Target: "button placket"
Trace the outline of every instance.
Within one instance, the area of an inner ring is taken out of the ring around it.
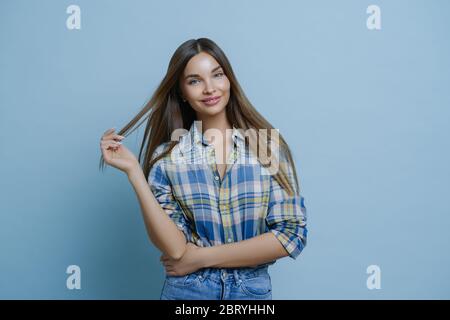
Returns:
[[[219,184],[219,188],[221,184],[220,177],[215,160],[215,152],[213,147],[208,147],[209,149],[207,152],[208,158],[207,156],[208,160],[207,161],[213,173],[214,180]]]
[[[232,219],[229,202],[229,190],[226,188],[220,188],[219,191],[219,210],[222,218],[222,222],[224,234],[224,243],[231,243],[233,240],[233,232],[231,222]]]
[[[233,150],[230,153],[228,158],[226,170],[222,181],[219,173],[215,157],[215,151],[212,146],[208,146],[207,154],[208,164],[210,166],[213,176],[213,180],[215,185],[217,189],[219,200],[218,206],[219,212],[222,218],[223,225],[228,227],[224,227],[224,243],[233,243],[233,232],[230,228],[229,223],[223,222],[224,219],[231,219],[230,214],[229,193],[226,187],[222,189],[222,184],[226,178],[228,173],[237,160],[238,151],[238,147],[235,141]]]

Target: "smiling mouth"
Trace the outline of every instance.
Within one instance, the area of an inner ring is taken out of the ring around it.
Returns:
[[[218,103],[220,101],[221,97],[219,96],[220,97],[215,97],[211,99],[203,100],[202,101],[205,105],[210,106],[214,105]]]

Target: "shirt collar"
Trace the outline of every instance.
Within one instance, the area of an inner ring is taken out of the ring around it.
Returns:
[[[206,138],[204,134],[200,131],[199,127],[201,122],[199,121],[194,121],[191,125],[188,135],[187,133],[183,138],[182,145],[183,151],[187,151],[191,150],[193,146],[201,145],[207,146],[211,144]],[[240,131],[233,124],[233,128],[232,137],[233,141],[239,146],[245,141],[245,139]]]

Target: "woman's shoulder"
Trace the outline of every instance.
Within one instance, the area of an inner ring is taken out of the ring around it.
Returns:
[[[164,142],[162,143],[156,147],[152,155],[151,160],[156,159],[154,158],[158,157],[166,151],[169,145],[169,142]],[[156,162],[164,161],[164,160],[169,154],[169,153],[163,157]]]
[[[156,147],[156,148],[153,155],[154,155],[154,157],[158,156],[164,152],[168,146],[169,142],[164,142],[162,143]]]
[[[182,151],[182,149],[179,142],[174,145],[170,142],[172,141],[168,141],[162,143],[156,147],[151,158],[152,160],[158,157],[162,154],[164,154],[165,155],[160,158],[154,163],[175,164],[179,164],[183,163]]]
[[[166,164],[168,155],[163,156],[155,161],[155,159],[165,152],[168,145],[168,142],[163,142],[155,148],[151,157],[151,165],[148,179],[151,180],[156,180],[160,179],[160,175],[166,170]]]

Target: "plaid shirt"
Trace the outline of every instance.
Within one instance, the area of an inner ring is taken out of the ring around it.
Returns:
[[[245,148],[245,137],[234,127],[232,136],[234,143],[233,149],[228,159],[226,172],[222,180],[216,167],[214,149],[213,145],[208,143],[194,121],[188,134],[183,135],[172,151],[153,165],[149,174],[148,181],[151,189],[158,202],[183,233],[188,241],[202,247],[218,245],[240,241],[254,237],[266,232],[272,232],[294,260],[306,246],[307,234],[306,222],[307,218],[303,195],[289,196],[271,174],[263,174],[264,168],[257,162],[251,152]],[[169,142],[165,142],[156,148],[153,158],[162,153]],[[288,165],[288,177],[294,186],[292,167]],[[286,161],[286,157],[280,156],[280,161]],[[270,265],[276,262],[272,261],[264,265]]]

